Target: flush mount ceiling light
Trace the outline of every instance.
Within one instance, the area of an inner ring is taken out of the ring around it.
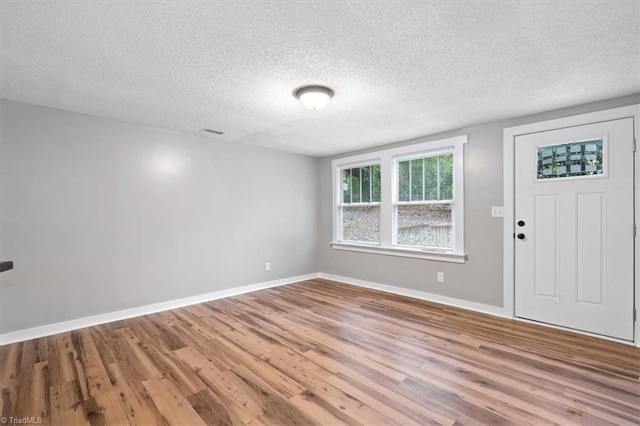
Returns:
[[[318,110],[323,108],[327,105],[334,94],[332,90],[323,86],[314,85],[310,86],[306,86],[299,88],[294,92],[294,96],[299,99],[306,108],[313,110]]]

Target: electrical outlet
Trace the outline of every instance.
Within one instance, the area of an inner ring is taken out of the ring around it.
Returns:
[[[491,213],[492,217],[503,217],[504,215],[504,207],[502,206],[493,206],[491,209]]]
[[[444,273],[442,272],[437,272],[437,282],[443,283],[444,281]]]
[[[265,271],[269,271],[271,270],[271,266],[270,262],[265,262],[264,266],[265,270]]]

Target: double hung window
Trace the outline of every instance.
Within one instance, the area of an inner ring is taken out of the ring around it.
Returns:
[[[346,241],[380,243],[380,165],[376,163],[370,163],[362,166],[345,168],[341,170],[342,186],[340,209],[340,223],[342,239]]]
[[[334,229],[332,246],[337,249],[358,251],[459,262],[464,262],[464,154],[463,147],[467,140],[466,135],[442,140],[426,142],[334,160],[332,164],[333,171]]]
[[[395,241],[397,245],[417,247],[436,250],[453,250],[452,236],[453,232],[452,214],[453,198],[453,152],[447,152],[439,153],[423,154],[416,158],[398,160],[395,164],[398,178],[397,193],[397,202],[395,206]]]

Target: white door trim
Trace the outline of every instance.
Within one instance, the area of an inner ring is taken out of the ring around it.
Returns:
[[[634,137],[638,140],[640,115],[640,104],[573,116],[507,128],[504,129],[503,150],[503,193],[504,215],[504,266],[503,291],[504,299],[503,306],[505,314],[514,319],[515,261],[514,239],[513,235],[515,226],[514,217],[515,193],[514,194],[515,180],[514,145],[516,136],[532,133],[581,125],[630,117],[634,118]],[[635,164],[635,223],[640,225],[640,201],[637,194],[640,183],[638,160]],[[640,306],[640,289],[638,277],[640,270],[639,256],[635,255],[635,268],[637,272],[635,278],[635,304],[637,310]],[[635,345],[640,347],[640,326],[636,318],[635,331]],[[635,239],[635,252],[640,253],[640,238]]]

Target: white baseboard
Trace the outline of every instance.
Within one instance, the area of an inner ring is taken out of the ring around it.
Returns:
[[[456,307],[469,310],[518,321],[575,333],[607,340],[628,345],[640,347],[640,342],[632,342],[568,328],[529,320],[511,316],[505,309],[498,307],[449,297],[430,293],[424,292],[383,284],[324,273],[320,273],[319,278],[335,281],[356,286],[378,290],[390,293],[419,299]]]
[[[97,325],[159,312],[214,300],[269,288],[281,286],[320,277],[319,273],[308,274],[254,284],[173,300],[107,313],[41,326],[0,334],[0,346],[23,341],[52,335]]]
[[[470,301],[373,282],[325,273],[313,273],[260,283],[179,299],[87,317],[0,334],[0,346],[48,336],[102,324],[178,308],[191,305],[265,289],[281,286],[318,278],[322,278],[343,283],[433,302],[505,318],[514,319],[525,322],[532,322],[518,318],[514,318],[502,308]],[[606,339],[634,346],[634,342],[628,342],[574,330],[568,330],[578,333]],[[565,328],[538,323],[534,324],[565,330]],[[635,346],[640,347],[640,342],[635,342]]]
[[[324,273],[320,273],[318,277],[330,280],[357,286],[367,288],[428,301],[488,314],[505,318],[511,318],[511,316],[507,315],[503,308],[449,297],[426,292],[408,289],[384,284]]]

